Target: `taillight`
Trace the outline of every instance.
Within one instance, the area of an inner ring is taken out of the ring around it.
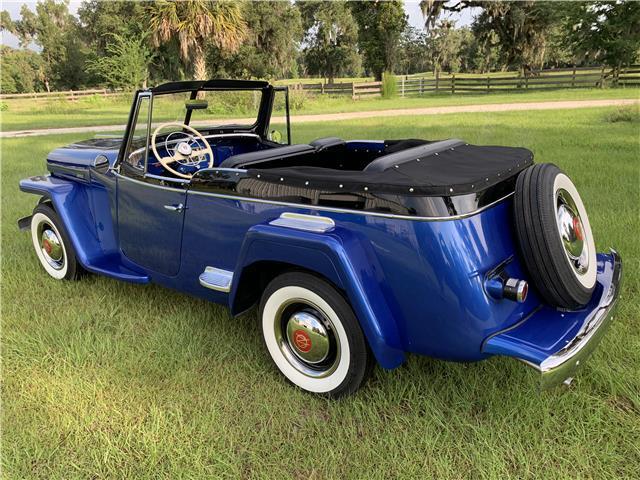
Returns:
[[[498,300],[505,299],[522,303],[526,300],[528,292],[528,282],[524,280],[513,278],[504,278],[496,276],[485,280],[485,290],[491,297]]]

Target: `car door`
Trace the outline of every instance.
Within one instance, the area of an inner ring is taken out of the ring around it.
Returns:
[[[127,258],[146,270],[173,277],[178,273],[180,266],[182,231],[188,181],[168,178],[161,180],[145,174],[148,149],[151,96],[142,94],[138,98],[123,159],[117,177],[117,206],[118,234],[120,249]]]
[[[117,194],[118,198],[118,227],[120,247],[126,257],[143,268],[169,276],[177,275],[180,266],[182,231],[186,198],[186,190],[182,188],[172,188],[135,180],[121,174],[118,178]]]

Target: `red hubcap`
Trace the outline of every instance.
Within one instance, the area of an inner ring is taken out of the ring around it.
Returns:
[[[573,218],[573,227],[574,233],[577,239],[581,241],[585,240],[584,239],[584,234],[582,224],[579,217],[578,218],[577,216]]]
[[[309,352],[312,346],[311,340],[308,334],[303,330],[299,329],[294,332],[293,338],[295,346],[298,350],[304,353]]]

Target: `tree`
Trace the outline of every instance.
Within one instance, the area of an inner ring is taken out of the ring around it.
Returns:
[[[119,34],[111,34],[112,41],[107,44],[105,55],[96,58],[87,62],[88,71],[95,73],[106,83],[115,88],[127,89],[140,87],[145,88],[147,84],[149,73],[149,68],[153,55],[146,43],[146,35],[136,36],[126,36]]]
[[[113,40],[113,35],[136,37],[146,34],[145,9],[149,2],[135,2],[123,0],[108,1],[94,0],[84,0],[78,9],[78,14],[80,21],[82,38],[98,57],[106,53],[108,44]]]
[[[358,44],[364,55],[365,67],[372,72],[376,80],[381,80],[383,71],[393,72],[398,58],[398,53],[401,36],[407,24],[407,16],[404,12],[402,1],[377,1],[354,1],[349,3],[355,19],[358,25]]]
[[[235,77],[262,78],[283,78],[288,76],[297,69],[296,59],[303,34],[300,12],[296,5],[288,1],[278,1],[274,2],[245,2],[243,15],[247,23],[247,36],[237,53],[231,55],[220,49],[212,48],[208,56],[208,61],[216,73]]]
[[[407,25],[401,37],[400,42],[396,71],[405,75],[410,74],[425,72],[431,69],[432,65],[427,44],[427,40],[426,33],[411,26]]]
[[[542,2],[530,0],[517,2],[509,1],[485,1],[461,0],[453,4],[440,0],[423,0],[420,4],[428,27],[434,26],[440,14],[444,12],[459,12],[466,8],[481,7],[482,11],[475,19],[473,25],[473,31],[479,40],[499,48],[501,63],[505,66],[512,66],[520,68],[525,73],[543,65],[548,41],[552,33],[553,26],[557,24],[560,10],[551,2]]]
[[[84,46],[79,40],[77,20],[68,11],[68,2],[57,2],[53,0],[42,0],[37,3],[35,12],[29,9],[26,3],[21,8],[21,20],[12,21],[8,13],[3,11],[1,18],[2,29],[9,31],[17,36],[21,46],[25,48],[34,42],[42,49],[44,83],[49,91],[51,84],[57,88],[79,88],[84,84],[84,78],[82,66],[86,52]]]
[[[640,57],[640,3],[632,2],[611,2],[597,1],[593,2],[570,4],[566,6],[567,10],[565,21],[567,35],[575,53],[587,61],[601,61],[616,69],[634,62]]]
[[[238,50],[246,34],[246,23],[243,18],[241,8],[237,2],[223,1],[191,0],[177,1],[160,0],[147,6],[150,29],[153,33],[153,39],[156,46],[174,39],[178,40],[180,56],[187,67],[193,65],[194,76],[198,80],[207,79],[206,46],[210,42],[221,50],[232,53]]]
[[[302,16],[304,28],[306,32],[305,40],[306,46],[303,51],[306,66],[310,74],[319,74],[327,78],[329,83],[333,83],[335,77],[341,74],[355,74],[360,70],[361,60],[357,48],[358,27],[345,0],[327,2],[303,1],[298,3]]]
[[[433,65],[435,70],[453,72],[459,72],[461,64],[462,37],[459,30],[455,29],[455,22],[451,20],[441,20],[434,28],[429,29],[428,43]]]
[[[38,53],[28,49],[14,49],[7,46],[0,46],[0,69],[3,73],[0,76],[0,91],[3,93],[26,93],[38,91],[43,87],[41,77],[42,59]]]

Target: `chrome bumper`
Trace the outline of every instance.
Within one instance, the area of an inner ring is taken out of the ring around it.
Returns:
[[[613,320],[621,283],[622,264],[620,256],[616,251],[612,250],[614,266],[612,279],[608,289],[602,295],[598,307],[588,315],[582,327],[573,340],[560,350],[545,360],[537,367],[541,374],[541,388],[550,388],[571,379],[576,372],[594,350],[608,329]]]
[[[526,321],[488,338],[483,345],[483,352],[514,357],[540,372],[541,388],[549,388],[570,381],[575,374],[594,350],[608,329],[614,318],[614,313],[621,286],[622,262],[618,253],[612,249],[610,255],[599,255],[598,282],[592,300],[583,310],[563,312],[544,307],[531,315]]]

